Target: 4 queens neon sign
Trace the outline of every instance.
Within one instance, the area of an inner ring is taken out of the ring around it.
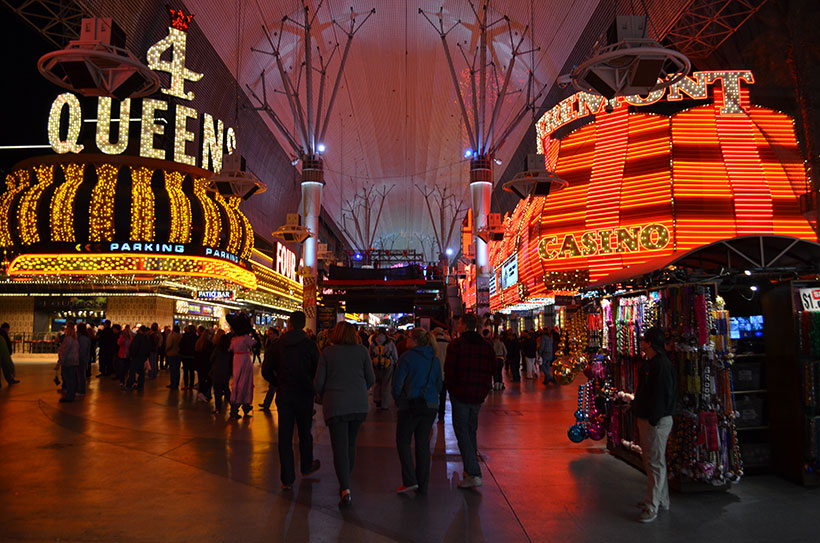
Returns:
[[[132,133],[130,129],[131,121],[139,121],[139,153],[140,157],[164,160],[169,158],[176,162],[221,172],[223,152],[231,154],[236,150],[237,138],[235,129],[206,113],[200,115],[197,110],[181,102],[194,100],[194,92],[185,90],[185,81],[197,82],[204,76],[185,67],[186,57],[187,33],[179,28],[169,27],[167,36],[149,48],[147,55],[148,67],[157,72],[164,72],[170,74],[170,85],[160,89],[162,93],[177,99],[170,101],[146,97],[142,101],[140,118],[131,119],[132,106],[130,97],[119,102],[119,119],[113,118],[114,101],[109,97],[99,97],[96,122],[96,134],[95,143],[100,152],[111,155],[123,154],[128,147]],[[82,106],[77,96],[70,92],[61,94],[52,103],[48,121],[49,144],[56,153],[80,153],[85,147],[79,143],[83,122]],[[156,148],[156,137],[171,133],[173,145],[168,148]],[[62,133],[61,126],[65,112],[68,117],[67,133]],[[112,129],[118,132],[117,141],[112,141]],[[170,60],[163,59],[163,55],[170,50]],[[188,153],[191,147],[198,148],[193,155]],[[170,112],[167,122],[162,112]],[[192,131],[191,124],[199,125]]]
[[[669,229],[663,224],[652,224],[640,226],[623,227],[554,235],[543,237],[538,246],[538,252],[541,259],[547,261],[607,254],[614,254],[661,250],[668,245],[670,238]]]

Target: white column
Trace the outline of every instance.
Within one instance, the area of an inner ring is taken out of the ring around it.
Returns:
[[[488,182],[475,182],[470,185],[472,199],[473,221],[474,227],[473,231],[476,248],[476,265],[477,273],[484,275],[489,275],[489,265],[488,244],[475,235],[479,230],[486,227],[490,210],[491,200],[492,183]]]
[[[475,312],[477,316],[481,317],[490,312],[489,305],[489,279],[490,267],[487,243],[480,239],[476,234],[479,230],[487,226],[491,203],[491,197],[493,185],[493,174],[489,157],[481,156],[471,160],[470,181],[470,188],[472,200],[473,224],[473,237],[475,245],[475,256],[476,264],[475,268],[476,300]]]
[[[324,185],[321,159],[304,159],[303,165],[301,189],[302,193],[302,206],[301,213],[303,226],[309,229],[312,234],[303,244],[303,264],[308,273],[304,276],[303,289],[303,306],[307,319],[306,327],[316,331],[317,320],[316,301],[318,269],[317,252],[322,189]]]

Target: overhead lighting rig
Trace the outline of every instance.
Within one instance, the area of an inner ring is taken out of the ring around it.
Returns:
[[[526,170],[517,174],[509,181],[503,184],[503,190],[516,194],[519,198],[523,199],[529,196],[536,196],[545,197],[552,193],[557,192],[567,187],[569,183],[558,176],[554,173],[546,170],[544,155],[538,154],[528,155],[527,160]]]
[[[126,37],[124,31],[110,18],[84,18],[82,21],[80,39],[69,42],[66,48],[43,55],[38,61],[38,71],[50,82],[86,97],[114,97],[118,99],[145,97],[153,93],[159,88],[160,82],[158,76],[125,48]]]
[[[565,84],[571,82],[579,91],[599,94],[608,100],[617,96],[644,95],[670,86],[682,80],[691,70],[691,63],[683,53],[664,47],[655,40],[647,37],[647,16],[618,16],[606,35],[596,45],[590,58],[574,69],[570,75],[558,79]]]
[[[282,226],[272,233],[273,237],[287,243],[302,243],[312,236],[312,232],[307,228],[301,224],[301,218],[299,214],[294,213],[292,214],[287,214],[286,224]]]
[[[229,155],[223,155],[223,166],[220,172],[216,173],[209,178],[209,190],[213,190],[225,196],[236,196],[246,200],[255,194],[260,194],[266,192],[266,185],[253,174],[247,170],[245,160],[239,153],[235,152]]]

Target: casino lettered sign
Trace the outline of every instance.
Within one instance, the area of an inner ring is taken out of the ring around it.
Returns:
[[[506,233],[503,241],[490,245],[491,262],[500,280],[505,265],[516,254],[518,285],[504,285],[491,296],[492,311],[538,299],[547,299],[557,292],[578,290],[594,282],[605,282],[608,275],[629,266],[676,257],[710,243],[747,235],[775,235],[814,240],[815,235],[807,219],[800,212],[797,192],[805,187],[806,173],[790,116],[751,104],[748,87],[755,82],[750,70],[733,71],[696,72],[676,84],[645,97],[617,97],[610,100],[580,92],[552,107],[537,123],[538,150],[546,156],[547,168],[569,183],[568,187],[547,197],[525,197],[505,220]]]

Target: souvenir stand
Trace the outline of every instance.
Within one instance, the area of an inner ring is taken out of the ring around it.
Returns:
[[[603,298],[588,309],[586,319],[591,356],[590,383],[581,386],[577,422],[593,439],[598,424],[606,426],[607,448],[615,455],[642,470],[641,452],[634,418],[629,407],[634,395],[637,375],[641,364],[640,339],[643,330],[656,324],[669,333],[668,352],[677,372],[678,402],[667,453],[670,476],[674,487],[682,491],[724,489],[741,477],[743,470],[735,425],[735,411],[732,394],[731,355],[728,312],[723,309],[721,298],[715,299],[715,284],[685,284],[641,291],[633,291]]]
[[[820,458],[818,452],[820,437],[820,282],[789,281],[778,284],[763,296],[763,315],[768,335],[778,338],[776,349],[766,349],[766,369],[769,398],[769,415],[772,439],[772,465],[777,474],[803,485],[820,485]]]

